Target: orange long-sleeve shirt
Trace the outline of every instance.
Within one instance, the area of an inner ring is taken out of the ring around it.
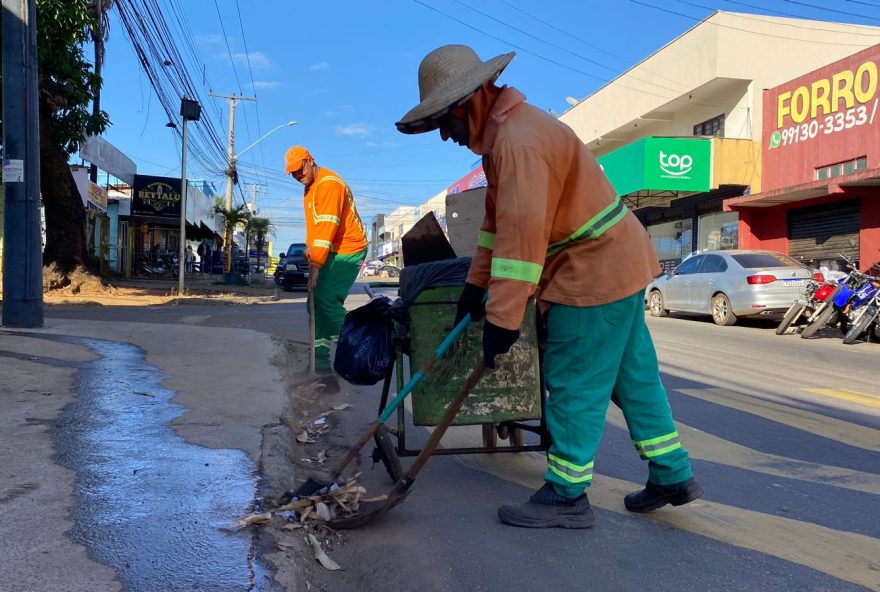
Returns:
[[[529,104],[523,103],[512,109],[484,154],[483,163],[488,183],[484,222],[467,281],[488,288],[487,319],[500,327],[516,330],[521,325],[528,299],[536,293],[540,302],[582,306],[606,304],[630,295],[645,287],[660,270],[655,252],[645,229],[620,200],[595,159],[569,127]]]
[[[306,226],[306,241],[309,248],[310,264],[318,268],[322,267],[330,253],[349,254],[358,253],[366,248],[367,242],[364,226],[357,211],[351,190],[345,181],[336,173],[323,167],[318,167],[315,179],[311,185],[306,188],[304,199]]]

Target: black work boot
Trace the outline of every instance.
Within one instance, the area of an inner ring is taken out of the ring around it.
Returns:
[[[624,501],[626,509],[631,512],[642,513],[649,512],[669,504],[679,506],[695,500],[703,495],[703,488],[693,477],[685,481],[669,485],[658,485],[648,481],[643,490],[626,495]]]
[[[557,494],[550,483],[545,482],[541,489],[531,496],[528,502],[518,505],[504,505],[499,508],[498,515],[501,521],[506,524],[519,527],[536,528],[548,528],[552,527],[567,528],[589,528],[595,526],[595,517],[586,494],[573,499]]]

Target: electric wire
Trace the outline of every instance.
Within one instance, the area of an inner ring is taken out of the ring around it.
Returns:
[[[829,41],[823,41],[814,39],[789,37],[787,36],[761,32],[719,23],[715,23],[703,18],[696,17],[642,1],[643,0],[629,0],[629,2],[659,11],[678,16],[701,23],[706,22],[717,27],[730,29],[761,36],[826,45],[861,47],[865,47],[865,43],[849,43]]]
[[[850,12],[818,5],[797,0],[783,0],[787,3],[817,9],[824,12],[828,12],[872,20],[880,22],[880,18],[857,13]]]

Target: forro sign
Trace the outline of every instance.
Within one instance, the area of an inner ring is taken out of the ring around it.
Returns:
[[[777,129],[787,126],[786,117],[790,118],[792,124],[800,124],[808,120],[821,116],[827,116],[853,108],[858,104],[865,105],[876,95],[878,80],[878,69],[875,61],[865,61],[856,70],[846,69],[834,74],[829,78],[823,78],[812,82],[809,86],[803,85],[793,90],[781,93],[777,100]]]

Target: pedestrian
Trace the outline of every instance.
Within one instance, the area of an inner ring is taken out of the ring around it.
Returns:
[[[293,146],[285,154],[285,172],[305,186],[304,202],[306,229],[307,256],[310,266],[308,284],[309,298],[314,300],[315,320],[315,355],[317,372],[322,374],[326,392],[338,391],[339,386],[331,367],[330,346],[338,338],[346,312],[343,305],[366,256],[367,244],[365,229],[357,210],[351,189],[338,173],[317,164],[307,149],[301,146]]]
[[[185,272],[189,273],[193,272],[194,265],[195,255],[192,249],[191,245],[187,245],[185,249],[184,258],[185,256]]]
[[[512,526],[586,528],[596,523],[585,489],[591,485],[594,463],[610,400],[621,408],[638,454],[649,463],[646,488],[626,495],[623,503],[630,512],[647,512],[663,506],[685,504],[702,496],[702,487],[694,480],[687,452],[680,443],[658,367],[654,346],[644,319],[643,290],[660,268],[647,232],[614,191],[592,154],[569,127],[525,102],[525,96],[514,88],[494,84],[515,54],[511,52],[483,62],[470,47],[450,44],[430,52],[421,62],[418,73],[421,102],[395,124],[402,133],[421,133],[438,129],[442,140],[450,139],[482,156],[488,187],[478,245],[458,306],[459,319],[469,312],[475,320],[485,315],[483,350],[486,366],[494,369],[497,356],[507,353],[519,336],[527,302],[536,295],[548,338],[543,371],[549,393],[545,416],[551,439],[544,484],[525,504],[501,506],[499,519]]]

